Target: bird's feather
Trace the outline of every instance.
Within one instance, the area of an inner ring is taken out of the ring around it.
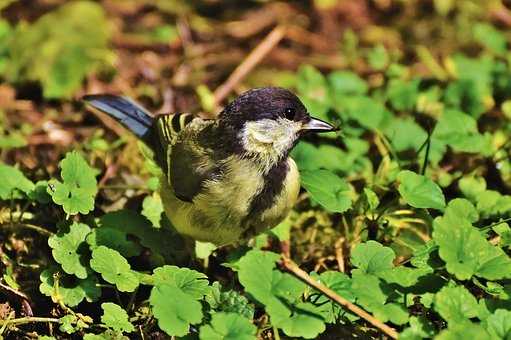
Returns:
[[[151,114],[136,102],[126,97],[104,94],[99,95],[86,95],[83,99],[95,108],[113,117],[145,142],[149,142],[154,119]]]

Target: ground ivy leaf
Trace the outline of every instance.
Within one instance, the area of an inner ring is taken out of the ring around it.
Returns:
[[[127,238],[127,233],[124,231],[107,227],[99,227],[93,229],[91,233],[87,236],[86,241],[92,249],[96,248],[100,246],[105,246],[112,249],[117,250],[121,254],[126,257],[131,257],[139,255],[142,249],[138,244],[132,241]]]
[[[124,292],[132,292],[137,288],[139,281],[136,275],[131,270],[130,266],[125,258],[117,251],[104,246],[100,246],[92,250],[92,258],[90,261],[90,265],[92,269],[101,274],[104,280],[112,284],[115,284],[118,290]]]
[[[389,321],[397,325],[402,325],[408,323],[409,314],[408,310],[402,305],[395,303],[389,303],[382,305],[373,307],[372,311],[375,317],[381,321],[385,322]]]
[[[343,212],[347,210],[351,207],[351,202],[350,189],[347,183],[337,175],[327,170],[320,169],[315,171],[303,171],[301,174],[301,180],[302,184],[312,197],[312,199],[316,201],[329,211],[334,212]]]
[[[248,319],[234,313],[214,313],[212,317],[210,324],[200,327],[199,340],[255,340],[257,329]]]
[[[313,271],[310,276],[317,280],[327,287],[331,289],[344,298],[354,303],[356,298],[352,290],[352,283],[350,277],[344,273],[336,271],[326,271],[319,275]],[[352,320],[357,318],[352,314],[348,314],[345,309],[341,307],[326,296],[318,292],[318,296],[311,296],[311,302],[318,307],[318,310],[324,318],[327,323],[334,323],[341,316],[349,317]]]
[[[0,182],[0,199],[4,200],[8,200],[12,198],[16,198],[16,192],[17,190],[27,194],[34,189],[34,184],[28,179],[24,175],[21,171],[16,168],[4,164],[0,164],[0,178],[2,179]]]
[[[433,269],[427,267],[421,268],[411,268],[400,266],[394,268],[382,271],[377,273],[377,276],[381,278],[388,283],[394,283],[399,285],[403,287],[411,287],[418,282],[419,278],[433,272]]]
[[[465,288],[461,286],[457,286],[455,287],[445,287],[435,294],[434,303],[434,310],[438,312],[448,323],[450,325],[454,325],[468,321],[468,319],[478,316],[478,303],[474,296]]]
[[[87,276],[87,269],[83,246],[87,235],[90,233],[91,229],[86,224],[74,222],[67,231],[60,230],[57,234],[52,236],[48,239],[48,243],[52,250],[52,255],[57,262],[62,265],[63,270],[67,273],[76,275],[78,278],[85,279]]]
[[[359,269],[353,269],[352,272],[352,285],[351,289],[356,298],[357,303],[367,308],[372,310],[374,307],[374,305],[382,305],[386,303],[388,293],[384,291],[384,287],[381,282],[376,276],[365,273]]]
[[[438,185],[428,178],[408,170],[404,170],[399,173],[397,178],[400,183],[398,189],[399,192],[406,202],[413,207],[418,208],[432,208],[442,210],[445,206],[445,199],[441,189]]]
[[[149,299],[154,315],[158,321],[159,327],[169,335],[174,336],[185,336],[189,331],[190,324],[196,324],[201,322],[203,316],[201,304],[191,296],[175,285],[169,284],[162,284],[153,287],[151,291],[150,299]]]
[[[464,196],[468,198],[474,202],[476,202],[479,195],[486,190],[486,180],[482,177],[471,176],[462,177],[459,181],[459,187]]]
[[[146,196],[143,201],[142,210],[141,214],[147,218],[151,222],[154,227],[159,228],[161,227],[161,221],[163,210],[164,212],[162,202],[158,194],[156,193],[151,196]]]
[[[271,317],[278,315],[283,315],[290,316],[291,312],[288,305],[296,302],[303,293],[305,289],[305,284],[289,274],[274,270],[275,263],[280,257],[278,254],[257,250],[250,251],[238,261],[238,277],[240,282],[248,293],[265,306],[267,311]]]
[[[395,257],[394,251],[390,248],[386,247],[375,241],[370,241],[357,245],[351,254],[351,263],[363,272],[369,274],[375,274],[379,272],[393,268],[393,261]]]
[[[502,309],[497,309],[494,313],[487,317],[485,321],[487,331],[488,331],[492,339],[501,339],[505,340],[510,339],[511,335],[511,311]]]
[[[134,331],[134,327],[129,321],[127,312],[123,308],[118,305],[114,303],[107,302],[100,305],[103,310],[103,314],[101,317],[101,322],[107,326],[115,331],[122,332],[127,332],[129,333]]]
[[[484,328],[480,325],[469,322],[464,322],[459,324],[450,325],[448,329],[444,330],[438,334],[435,338],[435,340],[466,340],[468,335],[472,339],[491,339],[491,338]]]
[[[62,205],[65,212],[72,215],[79,213],[86,214],[94,209],[94,199],[97,192],[97,182],[95,177],[96,171],[88,165],[84,158],[78,152],[74,151],[66,154],[66,157],[60,162],[62,182],[52,181],[48,192],[52,197],[53,201],[57,204]]]
[[[479,220],[479,214],[473,204],[469,201],[461,198],[457,198],[450,201],[443,215],[448,215],[457,218],[467,219],[471,224]]]
[[[153,275],[154,285],[168,284],[172,284],[178,287],[185,293],[197,300],[202,298],[205,295],[209,293],[210,289],[207,276],[204,274],[188,268],[180,268],[176,266],[166,265],[154,270]]]
[[[455,275],[458,279],[463,280],[468,279],[474,275],[491,280],[506,278],[511,277],[511,259],[505,254],[501,248],[496,247],[491,244],[481,235],[480,231],[476,229],[470,224],[469,220],[449,211],[442,217],[437,217],[433,223],[433,238],[439,247],[439,254],[442,260],[446,262],[447,271]]]
[[[426,338],[431,338],[435,335],[435,330],[432,324],[424,317],[420,317],[412,316],[409,320],[409,327],[403,330],[399,335],[399,340],[416,340]]]
[[[315,339],[321,333],[325,331],[325,324],[317,307],[310,303],[301,302],[292,307],[292,313],[287,316],[279,314],[275,315],[270,314],[270,319],[273,324],[279,328],[281,328],[287,336],[295,338],[296,337],[302,337],[308,339]]]
[[[54,267],[50,267],[49,269],[45,269],[40,275],[40,284],[39,289],[41,293],[52,298],[55,303],[61,301],[67,306],[72,307],[76,306],[85,299],[89,302],[96,301],[101,295],[101,290],[97,285],[98,281],[95,275],[91,273],[85,280],[76,280],[64,277],[60,274],[59,281],[58,291],[55,290],[54,274],[58,272],[58,268]]]

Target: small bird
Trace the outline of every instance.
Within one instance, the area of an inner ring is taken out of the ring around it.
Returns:
[[[154,116],[138,104],[127,97],[104,94],[84,96],[84,100],[93,107],[113,117],[131,131],[154,151],[155,159],[162,171],[159,189],[166,215],[178,232],[198,241],[210,242],[218,246],[230,244],[245,240],[275,226],[285,218],[297,200],[300,187],[299,173],[295,163],[288,154],[306,132],[326,132],[336,130],[333,126],[321,120],[311,117],[298,97],[288,90],[276,87],[266,87],[248,90],[226,106],[216,119],[204,119],[188,114],[170,114]]]

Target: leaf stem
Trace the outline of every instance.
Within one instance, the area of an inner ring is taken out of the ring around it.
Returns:
[[[361,308],[342,297],[332,290],[315,280],[304,271],[293,261],[290,258],[283,256],[282,261],[284,268],[310,286],[316,289],[338,304],[364,319],[374,326],[376,327],[393,339],[397,339],[398,335],[397,331],[374,317]]]

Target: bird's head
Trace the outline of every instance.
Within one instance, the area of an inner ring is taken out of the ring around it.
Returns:
[[[227,106],[221,114],[219,118],[220,125],[234,137],[244,153],[271,163],[285,157],[294,146],[299,138],[307,132],[327,132],[337,130],[331,125],[321,120],[311,117],[303,104],[297,96],[288,90],[275,87],[264,87],[250,90],[242,94]]]

